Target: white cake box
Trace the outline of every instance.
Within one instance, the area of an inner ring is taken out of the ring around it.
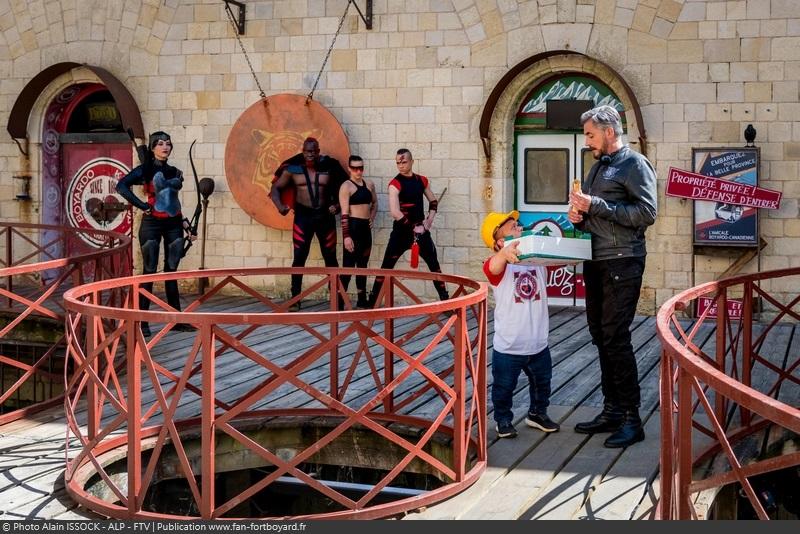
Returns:
[[[524,263],[547,265],[556,265],[573,264],[592,259],[591,234],[576,231],[570,232],[571,236],[548,236],[534,233],[530,231],[524,231],[520,238],[504,238],[504,246],[508,246],[514,242],[518,242],[519,259]]]

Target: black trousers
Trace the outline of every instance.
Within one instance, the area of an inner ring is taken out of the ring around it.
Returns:
[[[352,253],[344,249],[343,254],[343,267],[352,267],[367,268],[369,260],[371,254],[372,240],[371,230],[368,219],[349,217],[349,232],[354,244],[354,249]],[[366,275],[356,275],[355,278],[356,287],[359,293],[366,293]],[[341,278],[344,289],[347,290],[351,277],[350,275],[342,275]]]
[[[296,203],[293,230],[293,246],[294,252],[293,267],[304,267],[310,251],[312,238],[316,235],[319,243],[321,253],[326,267],[338,267],[338,262],[336,256],[337,233],[335,216],[329,212],[328,207],[314,209]],[[292,296],[299,294],[302,286],[302,274],[293,274],[291,278],[291,290]]]
[[[414,238],[413,228],[409,225],[400,226],[396,225],[391,232],[390,236],[381,266],[382,269],[393,269],[400,257],[411,248]],[[429,230],[417,236],[420,257],[424,260],[431,272],[442,272],[437,256],[436,248],[433,242]],[[370,300],[374,304],[381,290],[384,281],[383,277],[377,276],[373,285]],[[444,282],[434,281],[433,283],[441,300],[446,300],[449,296]]]
[[[635,313],[640,294],[645,263],[645,257],[628,257],[598,261],[588,261],[584,263],[584,278],[586,289],[586,308],[588,325],[593,343],[598,348],[601,373],[601,385],[606,405],[625,410],[637,409],[640,404],[640,393],[637,364],[632,346],[630,329]]]
[[[164,255],[163,272],[172,272],[177,271],[184,245],[184,233],[181,215],[167,218],[158,218],[145,214],[138,233],[143,260],[143,274],[151,274],[157,272],[160,246],[163,239]],[[177,280],[164,281],[166,297],[168,304],[177,310],[181,310]],[[150,300],[140,295],[139,306],[141,310],[148,310],[150,306]],[[143,288],[152,293],[153,282],[142,284]]]

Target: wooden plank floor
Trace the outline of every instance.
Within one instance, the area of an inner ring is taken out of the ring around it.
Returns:
[[[592,418],[602,406],[596,350],[591,343],[584,315],[581,309],[552,307],[550,325],[550,343],[553,359],[553,390],[549,415],[563,424],[561,432],[547,435],[525,426],[523,420],[528,404],[527,380],[521,379],[513,400],[519,438],[497,440],[490,415],[489,465],[483,476],[468,490],[438,505],[406,515],[404,519],[626,519],[651,517],[657,495],[659,440],[658,381],[660,348],[653,317],[637,317],[634,322],[633,343],[636,350],[642,394],[642,413],[648,439],[623,451],[607,449],[601,444],[606,435],[592,437],[573,432],[574,423]],[[94,517],[92,513],[78,507],[67,497],[63,484],[66,430],[62,410],[54,409],[0,428],[0,519]],[[233,398],[260,382],[266,375],[238,354],[221,355],[216,368],[220,398]],[[276,363],[289,361],[307,349],[311,341],[302,338],[295,327],[265,327],[247,338],[252,349],[277,354]],[[181,369],[194,337],[191,333],[169,333],[152,351],[158,362],[175,372]],[[362,361],[355,373],[347,398],[351,406],[370,399],[375,387],[367,365]],[[205,310],[260,311],[260,305],[248,297],[219,297]],[[440,410],[432,395],[418,399],[408,407],[408,412],[426,415]],[[770,351],[777,364],[786,356],[789,342],[796,348],[798,339],[782,327],[779,338],[785,344]],[[314,406],[315,400],[287,386],[280,402]],[[304,379],[324,390],[325,368],[322,363],[305,370]],[[341,368],[346,369],[358,344],[354,337],[340,344]],[[436,371],[445,369],[450,355],[442,347],[425,362]],[[198,412],[198,401],[189,398],[179,406],[177,417]],[[707,326],[696,339],[700,346],[714,346],[713,326]],[[397,320],[396,333],[401,334],[412,329],[414,321]],[[151,402],[154,397],[152,386],[143,388],[143,397]],[[489,313],[489,343],[493,329]],[[231,332],[242,331],[240,327],[227,329]],[[397,394],[408,393],[410,386]]]

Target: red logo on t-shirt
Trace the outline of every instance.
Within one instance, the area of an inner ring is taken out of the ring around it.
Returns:
[[[515,302],[519,303],[525,300],[539,300],[540,296],[539,294],[538,285],[534,271],[523,271],[514,273],[515,298]]]

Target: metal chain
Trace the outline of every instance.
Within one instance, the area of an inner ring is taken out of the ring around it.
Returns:
[[[307,101],[312,100],[315,91],[322,75],[324,69],[332,52],[337,38],[341,30],[349,9],[352,0],[348,0],[348,1],[343,14],[341,18],[337,29],[334,35],[330,46],[324,59],[321,67],[316,79],[310,92],[307,96]]]
[[[251,62],[248,54],[239,35],[238,28],[235,22],[229,7],[227,3],[224,9],[232,26],[234,34],[244,56],[257,87],[259,90],[261,99],[266,99],[266,95],[261,85]]]

